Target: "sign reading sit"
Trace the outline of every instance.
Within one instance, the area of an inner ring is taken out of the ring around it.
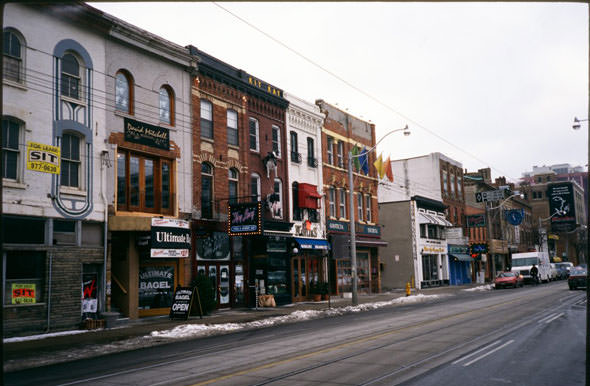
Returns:
[[[40,172],[55,174],[60,174],[60,148],[54,146],[38,143],[27,141],[27,169]]]

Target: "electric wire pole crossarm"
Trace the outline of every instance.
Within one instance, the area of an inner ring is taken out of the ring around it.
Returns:
[[[358,157],[365,156],[376,149],[377,145],[384,139],[391,134],[396,132],[403,131],[405,136],[411,135],[407,124],[404,128],[392,130],[384,135],[374,146],[360,154],[354,155],[352,153],[352,148],[348,153],[348,169],[349,191],[349,202],[350,224],[350,243],[351,265],[352,287],[352,305],[358,305],[358,279],[357,272],[356,249],[356,236],[355,221],[354,198],[353,164],[353,159]]]

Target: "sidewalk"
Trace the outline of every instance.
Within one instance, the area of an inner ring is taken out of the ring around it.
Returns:
[[[168,331],[177,328],[203,328],[231,324],[229,329],[216,329],[213,334],[236,329],[236,324],[249,328],[257,328],[261,325],[254,322],[292,315],[296,311],[308,311],[320,316],[323,311],[327,317],[339,311],[347,311],[346,307],[351,306],[351,298],[332,297],[330,301],[296,303],[272,308],[218,310],[202,318],[192,316],[187,320],[171,320],[166,316],[151,317],[132,320],[123,326],[109,329],[81,330],[49,334],[26,338],[22,340],[10,339],[4,343],[4,371],[11,371],[68,361],[110,353],[123,351],[165,343],[171,340],[151,335],[153,331]],[[378,302],[405,301],[405,290],[396,290],[391,292],[376,294],[359,294],[358,299],[361,311],[371,304],[389,306],[389,304]],[[452,295],[469,288],[482,287],[481,283],[459,286],[449,286],[412,291],[413,298],[407,298],[408,301],[413,300],[430,299],[429,295]]]

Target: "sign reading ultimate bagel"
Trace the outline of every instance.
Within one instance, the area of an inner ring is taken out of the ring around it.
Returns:
[[[182,258],[189,257],[191,245],[191,239],[189,222],[183,220],[159,218],[152,218],[151,229],[151,252],[150,256],[153,258]]]
[[[228,234],[231,236],[256,235],[262,235],[262,229],[261,212],[262,214],[261,201],[252,203],[229,205],[228,226]]]
[[[124,118],[124,133],[125,141],[136,143],[165,150],[170,150],[169,139],[170,138],[168,129],[141,122],[128,118]]]

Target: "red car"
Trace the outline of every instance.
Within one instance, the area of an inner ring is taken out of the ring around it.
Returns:
[[[503,287],[510,287],[512,288],[521,287],[525,284],[522,275],[512,272],[500,272],[494,282],[496,290]]]
[[[587,271],[582,267],[576,267],[571,269],[569,278],[568,279],[568,285],[570,290],[574,290],[581,287],[586,288],[586,279]]]

